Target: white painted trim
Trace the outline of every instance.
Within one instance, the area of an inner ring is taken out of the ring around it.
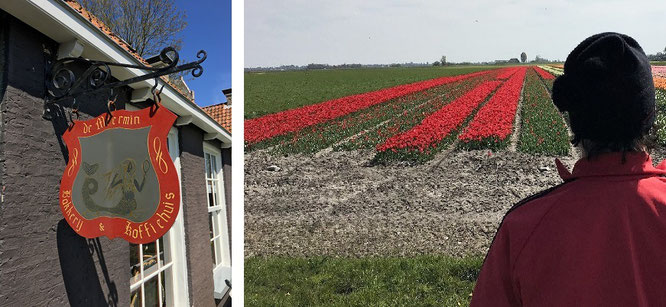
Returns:
[[[151,89],[150,87],[145,87],[141,88],[137,88],[132,90],[130,102],[132,102],[132,103],[145,101],[150,98],[152,98],[152,94]]]
[[[231,258],[229,242],[230,239],[227,225],[228,215],[226,208],[226,198],[225,194],[223,170],[222,157],[221,149],[214,146],[207,142],[203,143],[204,154],[207,153],[216,159],[216,163],[219,168],[217,175],[218,177],[218,185],[219,205],[209,209],[209,215],[211,211],[216,211],[222,215],[223,223],[217,223],[221,227],[219,234],[222,238],[222,260],[220,264],[216,264],[213,270],[214,279],[215,297],[219,299],[223,297],[228,290],[225,280],[231,281]]]
[[[187,125],[191,123],[192,123],[192,116],[182,116],[177,119],[175,125],[178,126],[182,126]]]
[[[98,60],[102,60],[128,64],[140,64],[142,63],[126,50],[119,46],[101,30],[93,25],[65,3],[60,0],[27,0],[23,1],[0,1],[0,8],[49,37],[60,43],[74,39],[78,40],[84,47],[83,56]],[[173,88],[167,84],[162,93],[162,104],[179,116],[193,115],[193,123],[207,133],[217,133],[216,138],[224,143],[231,143],[231,135],[220,124],[215,121],[200,108]],[[120,79],[126,79],[147,73],[147,71],[130,68],[114,68],[111,74]],[[132,85],[133,88],[151,87],[155,84],[153,80],[146,80]]]
[[[205,133],[203,137],[203,138],[205,141],[209,141],[213,140],[217,138],[217,134],[215,133]]]
[[[61,43],[58,48],[57,58],[60,59],[71,57],[80,57],[84,49],[83,45],[78,42],[79,41],[75,39],[70,41]]]
[[[215,298],[219,299],[223,298],[226,293],[230,290],[225,282],[225,278],[232,282],[231,271],[231,266],[220,265],[213,270],[214,278],[214,294]]]
[[[174,306],[189,306],[189,299],[187,263],[187,259],[185,241],[184,218],[183,212],[182,191],[182,182],[181,173],[180,154],[178,132],[177,128],[171,127],[169,134],[169,138],[174,141],[169,143],[169,152],[172,158],[178,173],[181,193],[181,198],[180,209],[176,219],[170,231],[171,238],[170,243],[170,252],[175,263],[172,269],[173,283],[173,298]]]
[[[232,65],[232,71],[233,89],[235,100],[234,112],[236,116],[232,116],[232,126],[235,132],[233,143],[237,145],[232,149],[231,158],[234,170],[231,175],[232,187],[230,192],[232,196],[231,205],[234,209],[231,212],[232,230],[231,234],[233,243],[232,254],[232,274],[234,281],[232,288],[229,292],[229,296],[233,298],[235,307],[242,307],[244,303],[244,261],[245,257],[244,250],[244,223],[245,219],[244,208],[244,171],[244,133],[243,117],[244,111],[244,76],[243,65]],[[244,39],[245,13],[243,0],[232,0],[232,63],[244,63],[244,49],[245,43]]]

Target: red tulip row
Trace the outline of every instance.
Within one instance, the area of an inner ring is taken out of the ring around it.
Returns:
[[[432,113],[454,99],[465,93],[476,85],[488,80],[494,79],[496,71],[455,82],[450,83],[396,98],[335,119],[307,127],[298,131],[275,137],[268,140],[250,145],[251,148],[259,148],[275,145],[280,145],[276,150],[286,153],[312,153],[334,145],[335,150],[348,150],[357,148],[362,143],[371,142],[375,139],[385,141],[387,137],[397,133],[391,129],[392,125],[397,124],[401,127],[410,127],[414,125],[409,122],[420,117],[422,112]],[[343,139],[351,137],[348,141],[340,143]]]
[[[498,74],[497,79],[504,80],[506,80],[513,75],[522,68],[520,67],[510,67],[504,69]]]
[[[451,88],[425,103],[412,106],[399,113],[395,113],[395,116],[388,121],[367,130],[349,139],[348,141],[335,146],[334,149],[340,150],[369,149],[375,149],[378,145],[383,143],[388,139],[396,135],[404,133],[413,127],[420,124],[426,118],[457,99],[484,82],[495,80],[498,73],[502,73],[501,69],[485,75],[467,79],[457,82],[457,86]]]
[[[459,137],[463,147],[474,148],[503,147],[506,143],[508,136],[512,133],[515,116],[527,67],[520,67],[515,74],[510,77],[497,91],[479,111],[474,118]]]
[[[423,120],[419,125],[415,126],[405,133],[395,135],[376,147],[379,152],[389,150],[394,151],[405,148],[422,152],[435,145],[447,137],[462,124],[465,120],[486,98],[493,91],[503,82],[500,81],[487,81],[450,103]]]
[[[433,87],[488,73],[488,71],[483,71],[463,75],[439,78],[402,85],[380,90],[334,99],[317,104],[284,111],[245,121],[245,141],[250,144],[288,133],[298,131],[304,128],[331,120],[369,107],[387,101],[391,99],[426,90]]]
[[[541,78],[545,80],[553,80],[555,77],[550,73],[537,66],[533,66],[534,70],[538,73]]]

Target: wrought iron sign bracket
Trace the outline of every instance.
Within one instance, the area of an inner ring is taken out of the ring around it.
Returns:
[[[69,99],[74,99],[78,96],[104,90],[110,90],[146,80],[183,71],[191,70],[192,77],[198,77],[204,72],[201,63],[207,59],[207,53],[201,49],[197,54],[198,61],[178,65],[179,57],[178,52],[172,47],[166,47],[156,56],[150,59],[155,62],[160,61],[167,66],[161,67],[155,67],[91,60],[80,57],[76,58],[63,58],[54,63],[46,77],[47,96],[45,101],[43,118],[51,120],[51,112],[50,107],[55,103]],[[150,71],[149,73],[124,80],[106,83],[111,75],[111,67],[133,68]],[[76,71],[83,67],[83,72],[77,75]]]

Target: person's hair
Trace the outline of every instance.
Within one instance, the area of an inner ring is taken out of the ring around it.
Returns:
[[[589,160],[603,153],[616,152],[622,152],[622,163],[624,163],[626,159],[626,152],[638,152],[643,151],[650,153],[655,147],[657,142],[656,131],[657,127],[654,125],[649,132],[637,138],[625,141],[602,141],[579,138],[575,134],[571,142],[575,146],[580,146],[583,150],[587,159]]]

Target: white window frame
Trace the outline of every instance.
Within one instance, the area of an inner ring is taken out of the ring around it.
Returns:
[[[219,248],[221,254],[218,261],[217,255],[211,255],[215,257],[213,265],[213,269],[215,293],[215,298],[221,299],[229,289],[225,280],[231,281],[231,261],[229,244],[228,223],[228,219],[225,192],[221,149],[214,146],[207,142],[204,142],[204,168],[207,169],[206,160],[206,155],[209,155],[215,159],[216,169],[216,173],[214,178],[217,182],[217,193],[218,197],[216,206],[210,206],[209,201],[208,193],[207,191],[206,203],[209,214],[208,218],[212,220],[212,217],[217,216],[217,227],[214,231],[211,242],[219,238],[221,245]],[[205,170],[204,175],[206,179],[206,192],[208,189],[208,183],[209,179]],[[217,254],[218,249],[216,246],[214,249]]]
[[[145,296],[144,285],[153,278],[158,278],[158,298],[159,306],[163,306],[162,297],[162,288],[161,283],[165,284],[165,292],[166,306],[189,306],[189,298],[187,278],[187,269],[185,248],[182,197],[181,198],[180,209],[172,228],[162,237],[165,247],[160,246],[159,239],[156,244],[157,263],[148,269],[148,274],[144,269],[141,259],[143,259],[143,244],[139,244],[140,278],[132,282],[132,277],[130,280],[130,293],[137,290],[141,291],[141,306],[145,306]],[[173,127],[169,130],[168,139],[168,149],[177,171],[179,178],[181,194],[182,195],[182,186],[180,156],[178,137],[178,130]],[[161,260],[160,251],[164,247],[164,258]],[[161,272],[165,272],[164,277],[167,280],[162,280]],[[129,109],[137,109],[133,107]]]

